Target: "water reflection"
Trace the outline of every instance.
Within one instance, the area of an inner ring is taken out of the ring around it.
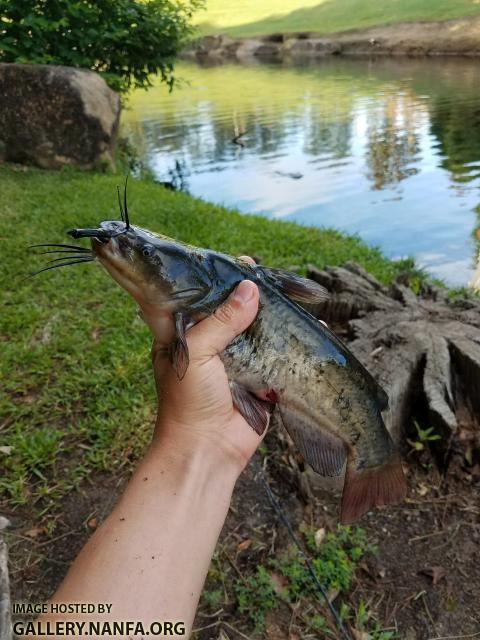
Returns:
[[[370,170],[367,175],[371,179],[373,188],[377,190],[394,185],[407,177],[417,174],[418,170],[414,165],[420,150],[419,130],[422,124],[419,118],[419,110],[414,98],[409,94],[389,93],[378,104],[375,117],[370,119],[367,134],[366,162]]]
[[[391,257],[413,255],[435,275],[453,284],[467,284],[475,265],[475,234],[480,164],[480,112],[475,61],[460,60],[332,60],[301,67],[258,65],[251,66],[227,65],[205,68],[183,63],[178,70],[186,82],[170,95],[163,87],[132,96],[131,109],[124,114],[123,129],[159,179],[207,199],[252,212],[359,233],[368,243],[378,245]]]

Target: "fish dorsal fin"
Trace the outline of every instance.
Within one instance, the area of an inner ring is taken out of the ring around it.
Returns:
[[[307,278],[302,277],[289,271],[277,268],[270,268],[262,266],[258,267],[271,282],[273,282],[282,292],[293,300],[300,303],[318,303],[328,299],[329,293],[325,288],[316,282]]]
[[[315,471],[323,476],[338,476],[342,474],[347,455],[344,443],[340,439],[324,430],[319,426],[297,412],[282,405],[279,405],[280,414],[285,428],[306,460]]]

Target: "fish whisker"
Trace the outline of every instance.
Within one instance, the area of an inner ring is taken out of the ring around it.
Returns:
[[[80,261],[91,261],[95,259],[93,257],[85,256],[79,256],[71,255],[69,256],[64,256],[50,260],[46,263],[49,264],[55,262],[64,261],[70,259]]]
[[[44,244],[39,244],[29,245],[28,248],[47,247],[57,247],[70,249],[90,253],[89,249],[81,246],[75,245],[55,243],[48,243]]]
[[[126,230],[129,230],[130,226],[128,211],[127,204],[127,191],[128,175],[127,175],[125,180],[124,193],[124,214],[125,218]]]
[[[50,250],[42,252],[41,252],[37,255],[43,255],[59,253],[76,253],[79,257],[82,256],[92,255],[90,251],[89,250],[85,251],[76,251],[72,249],[58,249],[54,250]]]
[[[77,264],[91,262],[95,260],[92,258],[77,258],[77,259],[66,262],[49,266],[32,273],[29,275],[32,277],[41,273],[45,271],[62,267]]]

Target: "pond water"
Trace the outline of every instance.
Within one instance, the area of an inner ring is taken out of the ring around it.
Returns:
[[[259,64],[245,65],[231,64],[203,67],[190,63],[179,63],[177,73],[184,83],[170,94],[162,85],[145,92],[136,92],[123,116],[122,130],[157,177],[210,201],[234,207],[246,213],[256,213],[310,225],[326,226],[357,234],[370,245],[379,246],[389,258],[412,256],[433,275],[455,286],[468,284],[475,267],[480,218],[480,90],[478,62],[464,59],[411,60],[387,59],[376,60],[335,58],[300,66]]]

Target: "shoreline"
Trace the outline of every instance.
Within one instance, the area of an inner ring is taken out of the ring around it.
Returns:
[[[403,22],[337,33],[327,36],[312,32],[290,33],[276,33],[255,38],[235,38],[225,35],[211,35],[205,36],[194,42],[182,53],[182,58],[200,61],[211,61],[236,60],[241,62],[256,59],[271,61],[287,59],[314,59],[334,55],[359,56],[407,56],[411,57],[434,56],[460,56],[473,57],[480,56],[480,16],[445,21]]]

